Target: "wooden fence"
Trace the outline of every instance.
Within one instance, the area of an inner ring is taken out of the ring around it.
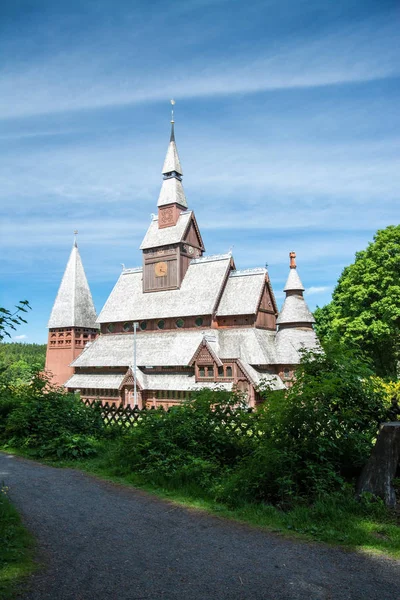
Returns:
[[[102,402],[97,400],[85,400],[85,405],[99,411],[106,427],[117,426],[127,428],[138,426],[149,419],[154,418],[157,414],[160,419],[168,412],[161,408],[157,409],[151,408],[133,408],[129,406],[124,407]],[[261,437],[262,433],[259,426],[259,415],[250,408],[246,410],[217,406],[212,413],[212,422],[218,429],[222,428],[230,434],[238,436],[246,435],[251,436]],[[167,410],[179,410],[179,406]]]

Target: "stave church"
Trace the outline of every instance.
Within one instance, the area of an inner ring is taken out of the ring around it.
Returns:
[[[193,391],[205,388],[238,390],[246,396],[250,408],[260,401],[258,387],[266,383],[275,390],[290,385],[294,368],[299,362],[302,349],[317,348],[318,342],[313,327],[314,319],[304,299],[304,288],[297,270],[295,252],[290,252],[289,274],[284,290],[286,297],[279,313],[267,268],[237,269],[232,254],[207,255],[195,214],[188,206],[182,182],[183,173],[177,149],[172,118],[170,140],[162,172],[163,178],[157,205],[157,215],[153,217],[141,245],[142,263],[140,267],[123,269],[98,317],[75,239],[50,317],[46,361],[46,369],[55,383],[80,394],[83,399],[100,399],[117,405],[167,408],[188,398]]]

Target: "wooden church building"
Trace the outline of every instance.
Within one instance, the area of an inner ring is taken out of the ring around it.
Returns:
[[[289,384],[295,367],[299,362],[302,348],[309,349],[317,346],[317,339],[313,327],[314,319],[303,297],[304,289],[296,268],[295,254],[291,251],[289,275],[284,289],[286,296],[282,309],[279,313],[267,270],[263,268],[237,270],[232,254],[206,255],[199,227],[193,211],[189,210],[182,183],[183,173],[176,145],[173,120],[171,135],[163,170],[163,180],[158,201],[158,215],[153,217],[140,247],[143,259],[141,267],[124,268],[98,317],[96,313],[76,242],[73,248],[50,316],[46,368],[53,376],[54,382],[72,391],[79,391],[83,399],[99,399],[125,405],[134,405],[134,388],[138,406],[169,406],[183,401],[193,391],[204,388],[238,389],[247,395],[249,405],[254,406],[258,400],[257,387],[265,381],[276,390]]]

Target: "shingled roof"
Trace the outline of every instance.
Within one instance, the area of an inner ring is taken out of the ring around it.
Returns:
[[[241,358],[246,364],[257,365],[276,364],[275,332],[253,328],[239,328],[235,329],[180,330],[137,333],[137,366],[187,366],[204,338],[209,336],[215,339],[212,343],[214,353],[221,359],[230,359]],[[133,334],[116,335],[106,334],[100,336],[84,350],[71,365],[75,367],[111,367],[130,366],[133,361],[134,338]]]
[[[186,208],[188,207],[182,183],[178,178],[172,177],[163,181],[157,205],[158,207],[167,205],[175,203]]]
[[[257,311],[264,285],[267,272],[265,268],[259,268],[240,271],[231,271],[217,310],[217,316],[242,315],[254,315]]]
[[[214,311],[231,263],[231,254],[227,254],[200,258],[192,260],[179,289],[167,290],[150,293],[144,293],[142,283],[142,269],[122,271],[119,278],[98,318],[98,323],[135,320],[156,319],[176,317],[211,315]]]
[[[154,216],[147,231],[140,248],[141,250],[160,247],[166,245],[179,243],[183,241],[186,232],[193,215],[193,211],[184,211],[179,216],[176,225],[160,229],[158,226],[158,217]]]
[[[52,310],[48,324],[48,328],[74,327],[97,328],[96,321],[96,313],[90,290],[84,270],[76,242],[75,242],[70,255]]]

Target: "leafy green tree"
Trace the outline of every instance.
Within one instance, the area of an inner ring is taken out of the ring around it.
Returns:
[[[337,339],[347,344],[358,346],[372,361],[377,375],[394,378],[398,375],[400,356],[400,224],[377,231],[373,242],[369,244],[366,250],[356,253],[355,262],[343,270],[333,294],[331,303],[322,308],[317,308],[314,314],[318,333],[321,339]]]
[[[27,300],[22,300],[15,306],[15,310],[11,311],[0,306],[0,343],[6,336],[11,337],[9,329],[16,330],[16,327],[21,324],[27,322],[23,317],[21,313],[27,313],[31,308]]]

